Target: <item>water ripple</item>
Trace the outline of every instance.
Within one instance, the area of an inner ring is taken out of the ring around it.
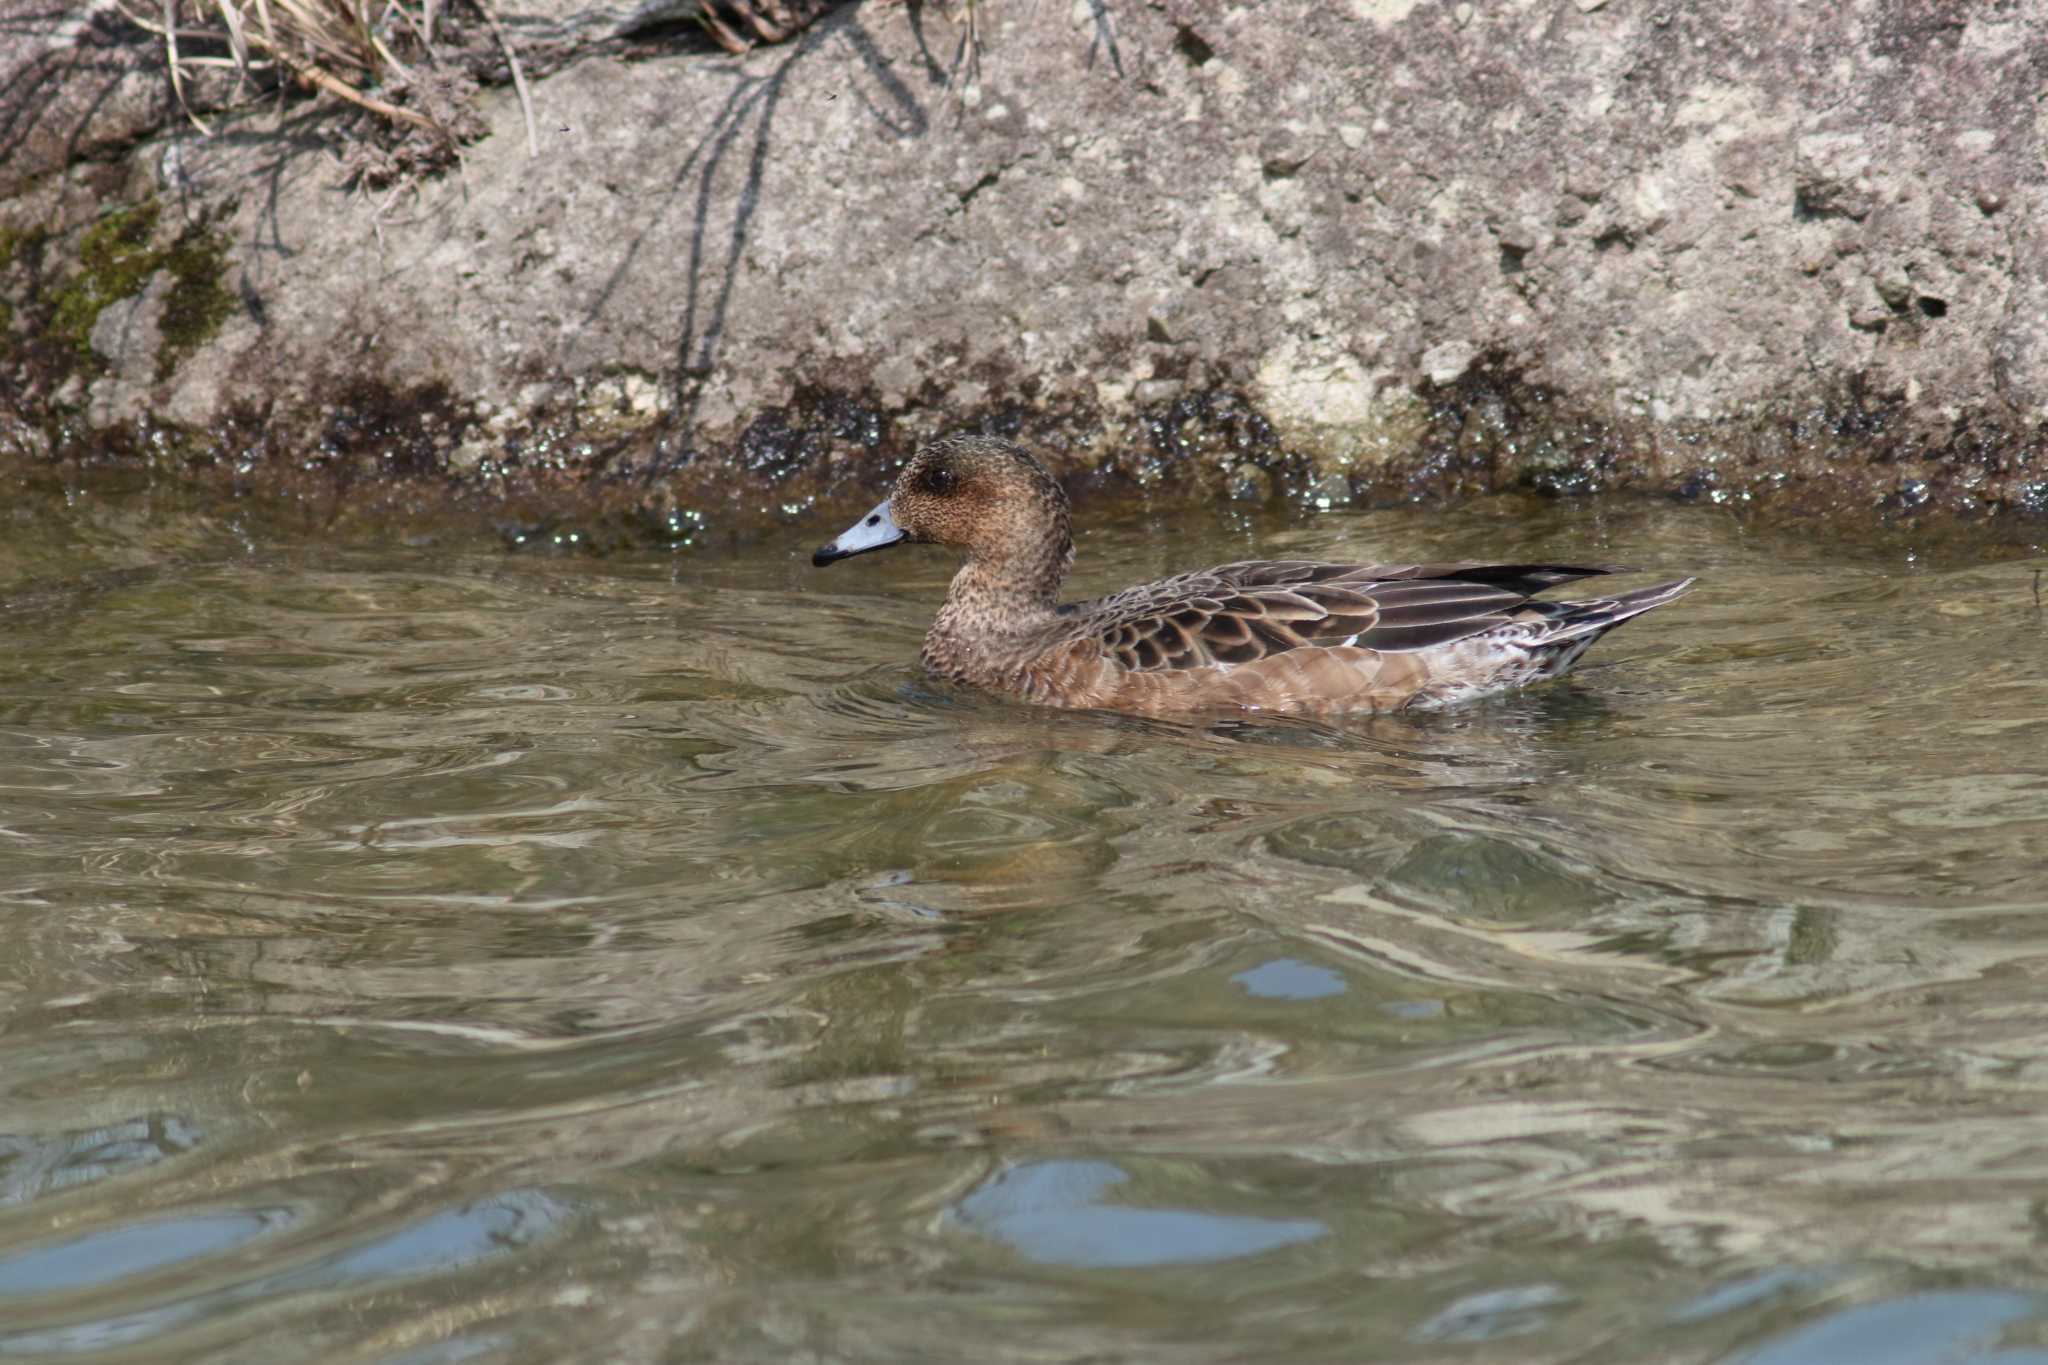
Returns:
[[[1284,521],[1260,513],[1090,522],[1081,591],[1251,553],[1628,558],[1706,572],[1697,594],[1614,637],[1572,683],[1413,717],[1152,720],[1031,710],[926,681],[916,644],[951,567],[914,549],[817,577],[785,546],[690,559],[510,560],[427,548],[230,550],[177,524],[0,541],[0,606],[17,640],[0,670],[0,1355],[268,1358],[285,1338],[306,1354],[351,1359],[907,1359],[1254,1358],[1554,1361],[2026,1358],[2039,1334],[2039,1114],[2048,1097],[2044,648],[2027,562],[1906,559],[1897,547],[1781,537],[1688,508],[1498,501],[1425,518],[1401,509]]]

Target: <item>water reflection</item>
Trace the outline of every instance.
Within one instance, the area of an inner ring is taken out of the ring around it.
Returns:
[[[142,1167],[194,1148],[200,1141],[200,1133],[185,1119],[174,1115],[134,1118],[103,1127],[42,1135],[22,1133],[0,1134],[0,1205],[19,1204],[62,1190],[77,1187]]]
[[[445,551],[285,544],[253,555],[172,521],[0,541],[0,611],[16,629],[0,673],[0,1351],[265,1361],[280,1338],[344,1359],[935,1359],[986,1346],[990,1358],[1349,1359],[1365,1341],[1390,1360],[1797,1360],[1876,1350],[2018,1359],[2041,1347],[2038,1251],[2048,925],[2038,851],[2048,843],[2048,654],[2020,565],[1916,560],[1654,506],[1492,503],[1441,514],[1128,523],[1087,538],[1087,589],[1250,553],[1625,558],[1705,569],[1697,595],[1618,636],[1576,682],[1445,712],[1320,724],[1048,714],[930,686],[908,666],[949,566],[909,553],[861,578],[821,578],[774,545],[723,558],[542,562]]]
[[[290,1221],[287,1210],[254,1210],[158,1220],[104,1230],[56,1244],[27,1250],[0,1257],[0,1297],[75,1290],[153,1271],[182,1260],[207,1256],[234,1248]]]
[[[1570,1296],[1557,1285],[1541,1284],[1487,1291],[1462,1298],[1429,1317],[1413,1331],[1413,1340],[1423,1343],[1476,1343],[1539,1332],[1550,1324],[1553,1309],[1567,1302]]]
[[[1862,1365],[1947,1365],[1951,1362],[1968,1362],[1972,1365],[2045,1365],[2048,1349],[1998,1349],[2000,1334],[2014,1324],[2042,1316],[2044,1301],[2033,1296],[1995,1291],[1952,1291],[1904,1296],[1899,1299],[1847,1308],[1789,1332],[1768,1344],[1738,1357],[1739,1365],[1824,1365],[1852,1361]]]
[[[1190,1210],[1124,1206],[1103,1201],[1105,1192],[1129,1180],[1129,1174],[1111,1162],[1067,1160],[1030,1163],[1009,1168],[963,1199],[955,1210],[961,1225],[1006,1244],[1028,1259],[1082,1269],[1132,1268],[1227,1260],[1254,1255],[1326,1235],[1328,1228],[1315,1219],[1278,1219]]]
[[[273,1289],[334,1286],[350,1282],[460,1268],[490,1257],[504,1255],[544,1238],[570,1213],[567,1204],[541,1191],[512,1191],[415,1221],[340,1255],[282,1277],[268,1286]]]
[[[73,1355],[99,1352],[155,1340],[203,1317],[259,1302],[271,1311],[294,1295],[343,1290],[421,1274],[458,1272],[494,1257],[511,1255],[547,1237],[569,1213],[568,1206],[544,1192],[518,1189],[416,1220],[340,1253],[139,1311],[23,1331],[0,1330],[0,1356]],[[174,1261],[222,1253],[263,1233],[275,1232],[292,1220],[284,1210],[262,1210],[165,1221],[114,1230],[12,1258],[0,1268],[0,1293],[60,1292],[158,1269]]]
[[[1347,987],[1340,974],[1327,968],[1289,958],[1277,958],[1237,973],[1230,979],[1255,998],[1310,1000],[1343,993]]]
[[[1734,1312],[1783,1296],[1817,1290],[1840,1276],[1841,1272],[1822,1267],[1803,1269],[1777,1269],[1716,1287],[1679,1306],[1672,1315],[1673,1321],[1681,1323],[1701,1322],[1724,1313]]]

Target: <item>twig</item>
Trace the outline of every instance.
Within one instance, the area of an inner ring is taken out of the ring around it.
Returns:
[[[302,80],[381,116],[404,121],[435,132],[444,132],[434,120],[414,111],[389,104],[359,92],[345,82],[313,65],[303,63],[280,50],[275,53],[276,57]]]
[[[278,46],[278,40],[268,0],[255,0],[258,19],[263,34],[265,47],[274,52]]]
[[[365,33],[371,48],[376,55],[402,76],[410,77],[409,68],[395,56],[373,30],[366,29]]]
[[[723,20],[708,4],[699,8],[696,18],[712,35],[714,41],[728,52],[737,55],[742,54],[750,49],[751,44],[730,27]]]
[[[212,130],[191,108],[185,96],[177,39],[176,10],[178,0],[162,0],[163,26],[172,88],[182,110],[202,134],[210,137]]]
[[[538,159],[539,151],[536,121],[529,90],[519,61],[501,26],[492,0],[478,0],[478,4],[507,59],[524,116],[531,159]]]
[[[198,68],[239,70],[242,65],[231,56],[196,56],[186,55],[181,52],[180,61],[181,65],[188,68]],[[258,59],[251,61],[248,68],[251,72],[268,70],[272,64]],[[211,37],[216,36],[210,34],[204,36]]]
[[[255,0],[263,44],[270,57],[302,81],[385,118],[407,122],[445,136],[446,132],[433,119],[368,96],[313,62],[292,56],[278,37],[267,0]],[[125,16],[146,31],[164,37],[173,91],[186,115],[203,134],[211,135],[212,130],[190,107],[185,95],[182,69],[188,62],[178,53],[177,0],[162,0],[162,26],[148,20],[116,1]],[[246,34],[232,5],[221,4],[218,11],[234,16],[226,20],[237,64],[245,73],[258,64],[248,60]],[[221,59],[193,58],[190,65],[218,65]],[[384,52],[383,56],[403,74],[405,67]],[[323,44],[319,35],[301,35],[316,46]],[[371,36],[372,53],[382,53],[382,44]],[[523,79],[515,60],[513,70],[524,91]],[[194,37],[204,30],[193,30]]]
[[[219,13],[228,31],[231,51],[238,71],[234,97],[239,97],[246,85],[251,62],[247,39],[238,7],[232,4],[219,6]]]

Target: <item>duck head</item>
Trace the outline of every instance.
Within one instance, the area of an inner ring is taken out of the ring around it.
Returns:
[[[969,563],[1011,572],[1030,581],[1050,576],[1054,588],[1072,557],[1069,502],[1059,484],[1028,452],[1013,443],[988,436],[955,436],[927,444],[901,471],[888,498],[840,535],[813,552],[815,566],[905,542],[940,544],[964,551]]]

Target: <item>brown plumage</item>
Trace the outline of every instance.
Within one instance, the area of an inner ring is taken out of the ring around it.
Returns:
[[[1224,708],[1318,714],[1385,710],[1450,701],[1561,674],[1604,632],[1687,591],[1693,578],[1591,600],[1556,602],[1534,598],[1549,587],[1616,571],[1613,566],[1460,563],[1355,565],[1291,561],[1248,561],[1192,572],[1087,601],[1059,605],[1055,595],[1073,556],[1068,501],[1056,481],[1025,450],[997,438],[954,437],[927,445],[902,471],[887,501],[812,556],[818,566],[905,540],[959,547],[967,556],[923,644],[922,663],[935,674],[1046,704],[1157,714]]]

